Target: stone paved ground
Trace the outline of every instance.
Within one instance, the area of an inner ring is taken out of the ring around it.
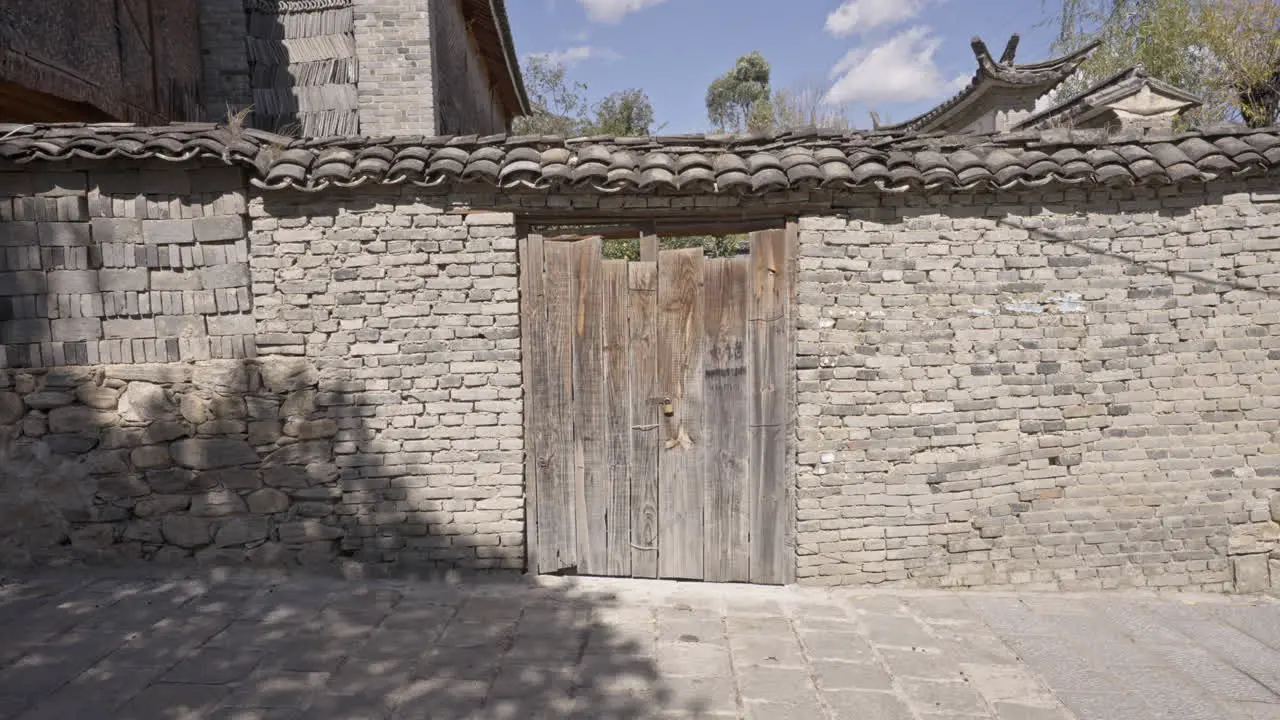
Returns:
[[[685,717],[924,720],[997,718],[1001,720],[1273,720],[1280,717],[1280,600],[1178,596],[892,593],[597,580],[532,584],[495,582],[453,585],[390,581],[350,583],[327,579],[250,575],[231,578],[133,579],[118,575],[44,575],[0,580],[0,718],[235,719],[364,718],[632,718]]]

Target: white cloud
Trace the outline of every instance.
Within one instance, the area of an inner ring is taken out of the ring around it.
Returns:
[[[846,37],[856,32],[863,33],[876,28],[901,23],[916,16],[924,8],[925,0],[846,0],[826,17],[825,30],[835,37]]]
[[[832,68],[831,75],[837,78],[823,101],[831,104],[860,103],[910,102],[933,98],[957,91],[970,81],[968,76],[959,76],[949,80],[944,79],[933,58],[941,42],[928,27],[917,26],[897,34],[884,43],[869,49],[859,48],[851,51]]]
[[[1032,113],[1037,114],[1049,109],[1057,104],[1059,92],[1055,89],[1039,97],[1035,102]]]
[[[540,53],[530,53],[529,57],[544,59],[553,65],[562,65],[566,67],[571,67],[589,59],[611,61],[619,59],[620,55],[609,48],[583,45],[560,50]]]
[[[667,0],[577,0],[585,9],[589,19],[594,22],[613,24],[622,20],[626,15],[666,1]]]

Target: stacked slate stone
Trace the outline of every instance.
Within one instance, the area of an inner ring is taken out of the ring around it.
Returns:
[[[297,136],[356,135],[359,126],[357,89],[358,69],[354,31],[354,8],[351,0],[254,0],[248,3],[249,15],[247,44],[256,127]]]

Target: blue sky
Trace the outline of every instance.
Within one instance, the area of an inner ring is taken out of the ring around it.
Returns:
[[[704,99],[708,83],[731,67],[738,56],[758,49],[772,65],[772,86],[780,89],[804,84],[819,88],[847,110],[859,127],[869,127],[868,110],[877,109],[884,121],[901,121],[929,108],[950,95],[973,74],[975,63],[968,41],[977,34],[997,57],[1011,33],[1021,33],[1018,62],[1047,60],[1054,29],[1043,21],[1058,3],[1039,0],[508,0],[507,7],[519,54],[549,54],[564,61],[572,79],[587,82],[592,100],[632,86],[645,90],[653,102],[662,133],[707,132]]]

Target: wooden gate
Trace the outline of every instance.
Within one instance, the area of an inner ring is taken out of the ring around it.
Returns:
[[[701,248],[658,251],[651,237],[639,262],[602,259],[600,238],[564,242],[531,235],[521,241],[521,290],[525,396],[526,502],[529,563],[532,572],[694,579],[780,584],[793,580],[793,498],[787,472],[788,436],[792,411],[792,244],[788,230],[752,233],[749,255],[706,259]]]

